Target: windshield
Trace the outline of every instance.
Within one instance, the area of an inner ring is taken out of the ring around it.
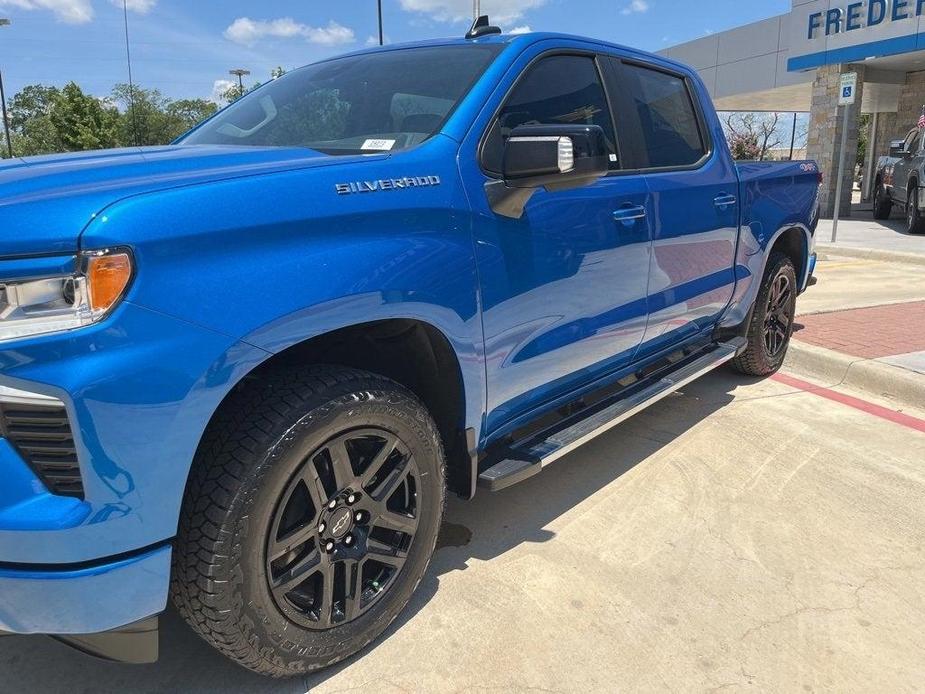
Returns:
[[[181,140],[179,144],[195,144],[306,147],[334,155],[395,151],[415,146],[438,132],[457,105],[499,52],[500,47],[464,45],[420,48],[381,52],[337,59],[309,66],[289,73],[246,96]]]

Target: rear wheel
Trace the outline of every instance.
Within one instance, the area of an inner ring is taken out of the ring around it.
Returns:
[[[882,182],[878,181],[874,191],[873,208],[873,212],[875,219],[882,220],[888,219],[892,210],[892,202]]]
[[[919,209],[919,187],[912,187],[909,192],[907,206],[907,231],[911,234],[917,234],[925,232],[925,221]]]
[[[338,367],[318,367],[283,373],[235,394],[208,433],[187,490],[175,556],[172,594],[181,614],[204,639],[238,663],[260,673],[283,677],[320,669],[356,653],[380,635],[405,606],[423,576],[435,546],[444,504],[444,457],[436,427],[421,403],[403,387],[382,377]]]
[[[782,365],[788,349],[793,329],[796,305],[797,289],[796,271],[790,257],[776,251],[771,255],[747,333],[748,348],[732,361],[733,367],[744,374],[756,376],[765,376],[775,373]]]

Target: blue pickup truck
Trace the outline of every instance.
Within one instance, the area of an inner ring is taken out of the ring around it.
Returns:
[[[725,362],[754,377],[779,369],[791,337],[796,300],[813,275],[819,173],[814,162],[734,164],[705,87],[694,71],[670,60],[608,43],[556,34],[502,35],[482,17],[465,37],[367,50],[295,70],[244,97],[169,146],[44,156],[3,162],[0,172],[0,632],[49,635],[91,654],[125,662],[149,662],[157,656],[158,618],[170,599],[196,632],[237,663],[270,676],[294,675],[328,666],[366,647],[397,617],[424,576],[440,530],[446,493],[470,498],[524,481],[580,445]]]

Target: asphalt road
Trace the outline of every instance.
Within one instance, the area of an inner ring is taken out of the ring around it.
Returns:
[[[925,432],[775,381],[750,382],[724,372],[710,375],[564,459],[534,479],[502,493],[450,504],[441,547],[415,599],[388,635],[353,661],[302,681],[276,682],[262,679],[223,661],[169,612],[162,622],[162,661],[152,666],[128,667],[90,661],[41,636],[0,638],[0,692],[136,692],[535,691],[702,691],[714,689],[789,692],[915,691],[925,679]]]

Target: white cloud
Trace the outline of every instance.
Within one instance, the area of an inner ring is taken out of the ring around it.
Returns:
[[[236,82],[226,79],[216,79],[214,82],[210,99],[214,102],[220,104],[224,104],[224,94],[230,89],[236,85]]]
[[[528,25],[518,26],[511,29],[507,32],[512,35],[527,34],[533,32],[532,28]]]
[[[331,20],[326,27],[314,27],[297,22],[291,18],[282,18],[271,20],[254,20],[247,17],[242,17],[236,19],[224,32],[225,37],[237,43],[250,46],[265,37],[282,38],[301,37],[312,43],[323,45],[334,45],[353,42],[355,38],[354,31]]]
[[[628,15],[638,13],[646,13],[650,8],[649,0],[631,0],[630,4],[625,7],[621,10],[621,14]]]
[[[93,9],[89,0],[0,0],[0,8],[9,7],[26,10],[45,10],[53,12],[57,19],[65,23],[80,24],[90,22],[93,18]]]
[[[142,14],[146,14],[157,5],[157,0],[126,0],[126,6],[128,10]],[[109,0],[112,4],[120,8],[123,6],[123,0]]]
[[[401,8],[407,11],[423,13],[438,21],[471,21],[473,5],[472,0],[400,0]],[[547,0],[482,0],[481,5],[482,14],[488,14],[493,24],[507,24],[521,19],[525,13],[544,4]]]

